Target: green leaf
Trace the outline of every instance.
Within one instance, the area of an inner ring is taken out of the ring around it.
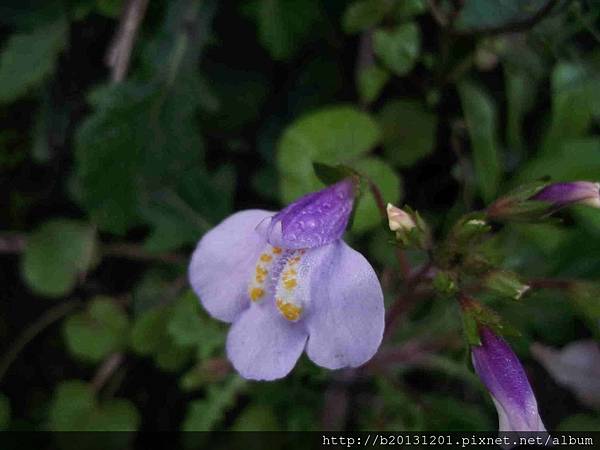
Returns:
[[[570,140],[584,137],[592,124],[592,119],[598,112],[598,105],[600,101],[600,77],[597,73],[597,69],[580,64],[564,62],[559,62],[552,73],[552,115],[550,125],[545,135],[542,147],[542,154],[550,154],[560,150],[561,145]]]
[[[121,12],[123,8],[123,0],[96,0],[96,8],[99,13],[108,17],[114,18],[118,17]]]
[[[128,317],[119,305],[112,299],[107,297],[95,297],[88,305],[84,312],[71,315],[64,323],[63,333],[69,350],[72,354],[83,361],[98,362],[102,360],[111,353],[122,349],[126,343],[128,330]]]
[[[378,119],[382,129],[382,136],[386,159],[392,163],[401,167],[410,167],[419,160],[431,153],[435,145],[437,122],[436,116],[425,108],[418,100],[394,100],[386,103],[378,114]]]
[[[308,192],[317,189],[321,186],[313,171],[313,161],[331,165],[343,164],[348,161],[353,160],[372,149],[378,143],[380,136],[379,128],[375,121],[367,114],[349,106],[338,106],[325,108],[302,117],[286,128],[278,144],[278,157],[277,161],[280,174],[281,195],[283,201],[287,203]]]
[[[167,331],[177,345],[182,346],[198,346],[198,353],[201,358],[209,358],[217,349],[224,347],[225,337],[222,328],[219,327],[218,323],[201,312],[200,306],[196,295],[190,290],[177,301],[167,326]]]
[[[378,187],[385,201],[395,204],[399,203],[402,197],[402,190],[401,179],[387,162],[379,158],[371,157],[359,160],[353,164],[353,168],[362,174],[370,178]],[[377,226],[381,223],[382,217],[379,209],[371,192],[367,191],[356,206],[352,231],[356,233],[361,233]]]
[[[457,85],[471,141],[475,173],[478,186],[484,201],[489,202],[494,198],[498,190],[502,174],[499,144],[497,138],[497,116],[495,104],[490,96],[481,88],[469,82],[465,81]]]
[[[490,29],[505,26],[512,23],[525,21],[529,17],[535,16],[550,0],[465,0],[455,23],[455,27],[459,30],[464,31],[476,31]]]
[[[415,16],[425,13],[427,10],[427,5],[426,0],[404,0],[396,4],[395,11],[395,16],[400,20],[409,19]]]
[[[91,386],[79,380],[71,380],[63,382],[56,387],[49,410],[48,429],[52,431],[135,431],[139,427],[140,416],[134,405],[127,399],[111,399],[104,402],[98,403]],[[120,448],[131,439],[131,435],[113,433],[104,435],[94,435],[94,441],[100,440],[100,442],[89,442],[94,446],[88,448],[105,448],[110,443],[120,443]]]
[[[281,429],[276,415],[272,408],[265,405],[255,404],[249,406],[243,410],[241,414],[237,418],[229,430],[238,432],[243,431],[280,431]]]
[[[375,53],[381,60],[391,71],[400,76],[405,75],[412,70],[416,62],[420,52],[420,35],[419,28],[413,22],[401,25],[391,30],[383,29],[376,30],[373,36],[373,48]]]
[[[148,310],[142,313],[135,321],[131,330],[130,343],[132,350],[141,355],[150,355],[157,351],[160,347],[162,342],[167,338],[166,329],[166,325],[170,317],[166,312],[166,307],[156,307]]]
[[[441,396],[438,394],[430,394],[423,399],[426,413],[426,422],[423,429],[430,429],[454,431],[489,431],[494,427],[487,416],[483,412],[480,407],[460,401],[448,396]]]
[[[82,430],[87,427],[88,420],[95,407],[95,401],[93,392],[89,385],[80,380],[73,380],[69,381],[64,381],[59,384],[55,391],[49,411],[48,428],[54,431],[63,431]]]
[[[52,23],[42,26],[29,33],[20,33],[12,35],[5,45],[0,56],[0,104],[12,102],[40,84],[55,71],[55,66],[59,55],[67,44],[67,22],[62,18]]]
[[[84,121],[75,134],[76,154],[76,166],[74,195],[103,230],[121,234],[140,221],[141,209],[157,195],[163,192],[180,188],[179,183],[190,183],[189,173],[203,174],[201,158],[203,147],[195,116],[199,106],[195,77],[183,77],[173,87],[129,82],[98,88],[89,96],[96,111]],[[194,211],[193,207],[186,205],[185,209]]]
[[[65,219],[54,219],[43,224],[29,236],[22,261],[22,272],[25,280],[31,289],[38,294],[50,297],[59,297],[70,293],[75,286],[78,276],[90,269],[96,252],[97,244],[95,230],[90,226],[81,222]]]
[[[275,60],[286,60],[293,56],[312,35],[313,28],[319,17],[319,3],[313,0],[259,0],[258,15],[258,22],[259,40]]]
[[[507,101],[507,130],[506,135],[508,147],[517,157],[517,161],[523,157],[526,147],[523,137],[523,123],[525,116],[532,108],[536,99],[537,87],[537,80],[524,71],[509,67],[505,67],[504,74],[505,78]]]
[[[556,428],[557,432],[591,432],[600,429],[600,417],[597,415],[579,413],[567,417],[560,422]]]
[[[321,189],[323,185],[316,176],[313,169],[314,162],[330,165],[344,165],[359,172],[363,171],[377,182],[382,182],[381,189],[390,201],[396,201],[400,194],[400,180],[386,164],[376,159],[364,158],[365,154],[378,143],[380,135],[379,129],[375,121],[367,114],[350,107],[341,106],[327,108],[300,118],[285,130],[278,146],[278,161],[282,199],[284,203],[289,203],[304,194]],[[356,231],[363,231],[379,223],[379,216],[373,199],[370,194],[359,205],[355,219]]]
[[[8,427],[10,423],[11,417],[11,406],[9,400],[4,394],[0,393],[0,431],[5,431]]]
[[[209,431],[215,429],[216,425],[223,420],[225,414],[234,404],[236,398],[239,393],[246,385],[246,381],[237,376],[232,376],[220,385],[212,385],[207,388],[206,398],[190,402],[182,426],[182,431]]]
[[[515,178],[515,183],[538,180],[545,177],[549,177],[554,181],[571,181],[581,179],[596,180],[600,178],[600,139],[596,138],[589,138],[587,139],[573,140],[565,141],[550,154],[545,154],[537,156],[524,165]]]
[[[92,412],[87,431],[121,432],[128,431],[137,431],[141,420],[140,415],[135,406],[132,402],[126,399],[112,399],[103,403]],[[127,435],[121,435],[120,438],[125,438]]]
[[[383,19],[385,15],[393,5],[385,0],[357,0],[348,5],[342,17],[342,27],[345,33],[354,34],[372,27],[376,25]]]
[[[361,102],[368,104],[376,100],[379,96],[384,87],[390,79],[390,73],[376,64],[373,64],[361,69],[358,73],[356,82],[357,84],[357,88]]]

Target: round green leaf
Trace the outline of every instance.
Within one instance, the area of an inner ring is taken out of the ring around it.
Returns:
[[[134,404],[128,400],[124,399],[112,399],[101,405],[92,412],[90,422],[89,431],[136,431],[139,426],[140,420],[140,416]]]
[[[387,70],[382,68],[375,64],[373,64],[359,71],[356,82],[357,82],[357,88],[361,100],[365,103],[370,103],[377,99],[386,84],[390,78],[390,74]]]
[[[382,20],[386,13],[390,8],[391,4],[385,0],[358,0],[350,4],[346,9],[342,18],[342,26],[345,32],[349,34],[354,34],[377,25]]]
[[[53,431],[71,431],[84,429],[91,414],[95,406],[95,401],[93,392],[89,385],[79,380],[63,381],[56,389],[50,406],[48,428]]]
[[[97,246],[95,230],[90,225],[76,221],[64,219],[54,219],[42,225],[29,236],[22,262],[22,272],[25,280],[31,289],[41,295],[52,297],[58,297],[68,294],[75,286],[78,276],[86,271],[91,267]]]
[[[420,33],[416,24],[413,22],[401,25],[391,30],[383,29],[376,30],[373,37],[373,47],[376,54],[386,66],[396,74],[402,76],[406,74],[412,70],[418,57],[420,50]]]
[[[427,110],[420,102],[413,100],[394,100],[385,104],[378,115],[383,135],[383,142],[386,159],[396,165],[403,167],[409,167],[432,151],[435,143],[435,135],[437,124],[435,115]]]
[[[67,346],[73,355],[85,361],[96,362],[100,361],[113,352],[121,349],[126,342],[128,327],[128,319],[125,313],[111,298],[97,297],[89,305],[85,312],[72,315],[65,321],[63,330]]]
[[[155,352],[160,346],[167,336],[166,331],[166,325],[170,316],[166,313],[165,308],[154,308],[146,311],[139,316],[135,321],[131,330],[130,343],[131,348],[137,353],[141,355],[149,355]]]
[[[10,422],[11,414],[11,408],[9,399],[3,394],[0,394],[0,431],[6,430]]]
[[[380,133],[377,123],[367,114],[349,106],[337,106],[323,109],[302,117],[288,127],[284,132],[278,144],[278,165],[280,177],[281,196],[283,201],[287,203],[310,191],[323,187],[313,172],[313,161],[333,165],[348,163],[370,150],[379,143]]]

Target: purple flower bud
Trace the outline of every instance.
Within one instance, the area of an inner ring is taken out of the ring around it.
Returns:
[[[272,245],[290,249],[312,248],[321,246],[336,241],[343,235],[352,211],[354,196],[354,183],[349,179],[345,179],[320,191],[305,195],[292,203],[272,217],[266,226],[266,239]]]
[[[481,339],[481,345],[472,347],[472,359],[475,370],[491,395],[497,410],[499,418],[499,431],[525,431],[542,432],[546,431],[538,411],[537,402],[524,370],[517,357],[506,342],[486,327],[481,327],[479,331]]]
[[[554,183],[543,188],[530,199],[540,201],[551,203],[554,207],[559,208],[572,204],[578,203],[600,208],[600,183],[596,183],[584,181],[578,181],[574,182]]]

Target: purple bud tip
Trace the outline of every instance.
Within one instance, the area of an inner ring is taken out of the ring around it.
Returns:
[[[585,181],[578,181],[574,182],[556,183],[546,186],[530,198],[534,200],[552,203],[556,208],[578,203],[600,208],[600,183],[589,182]]]
[[[290,249],[312,248],[322,246],[341,238],[346,228],[353,206],[355,191],[355,187],[352,179],[345,179],[320,191],[305,195],[292,203],[272,217],[265,230],[268,242],[272,245]]]
[[[472,357],[474,368],[482,381],[492,396],[498,412],[500,431],[546,431],[538,412],[537,402],[524,370],[517,357],[506,342],[486,327],[482,327],[480,331],[481,345],[472,347]]]

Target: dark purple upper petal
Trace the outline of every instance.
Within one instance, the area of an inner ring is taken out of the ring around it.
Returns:
[[[352,209],[354,198],[354,183],[349,179],[345,179],[320,191],[306,195],[292,203],[275,215],[266,226],[266,235],[268,242],[272,245],[290,249],[312,248],[322,246],[341,238],[346,228]]]
[[[600,207],[600,185],[596,183],[584,181],[557,183],[548,185],[535,194],[531,199],[551,203],[556,207],[560,207],[575,203],[586,203]]]
[[[473,365],[477,373],[493,397],[498,410],[501,431],[546,431],[540,418],[535,397],[526,375],[517,357],[506,342],[500,337],[494,334],[490,329],[483,327],[480,331],[482,345],[473,347],[472,352]]]

